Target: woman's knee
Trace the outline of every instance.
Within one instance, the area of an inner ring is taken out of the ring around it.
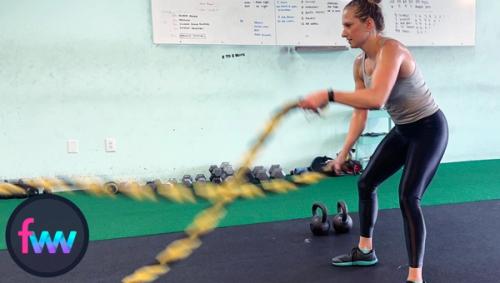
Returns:
[[[373,183],[368,180],[368,179],[361,176],[358,181],[358,191],[360,199],[368,199],[372,198],[374,193],[375,193],[376,187]]]
[[[416,209],[420,209],[421,205],[420,203],[421,199],[419,196],[413,195],[409,195],[403,194],[399,196],[399,201],[401,209],[406,208],[405,210],[405,212],[408,208],[412,210]]]

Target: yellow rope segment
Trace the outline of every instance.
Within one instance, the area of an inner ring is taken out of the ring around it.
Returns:
[[[193,194],[190,189],[184,186],[178,184],[174,184],[168,183],[166,184],[160,184],[157,191],[158,195],[162,196],[175,202],[183,203],[187,202],[196,203],[196,200]]]
[[[21,188],[12,184],[8,183],[0,183],[0,194],[1,196],[20,195],[26,195],[26,192]]]
[[[212,206],[204,210],[197,215],[194,220],[188,227],[185,231],[191,237],[198,237],[211,232],[225,215],[226,211],[222,203],[217,203]]]
[[[325,178],[325,175],[317,172],[307,172],[307,173],[299,175],[296,175],[292,176],[292,181],[296,183],[303,184],[313,184],[318,182],[322,179]]]
[[[203,211],[196,217],[194,221],[186,230],[186,234],[188,234],[188,238],[184,239],[187,243],[176,241],[167,246],[165,250],[160,253],[157,258],[158,262],[166,264],[170,260],[174,259],[179,260],[186,258],[200,245],[192,245],[192,241],[202,235],[207,233],[215,228],[225,213],[224,207],[236,199],[241,193],[240,186],[244,184],[244,170],[238,170],[233,180],[215,189],[219,194],[213,194],[209,187],[204,189],[198,188],[198,192],[217,200],[211,207]],[[258,151],[283,117],[291,110],[295,108],[297,104],[290,104],[277,113],[265,127],[264,130],[244,158],[240,168],[249,167],[255,158]],[[284,183],[278,186],[270,185],[270,183],[266,185],[268,190],[277,190],[281,191],[290,189],[292,186],[287,184],[285,187]],[[139,269],[134,272],[139,278],[157,278],[146,271]],[[182,250],[178,257],[169,256],[172,254],[171,250]],[[165,256],[160,256],[165,254],[170,255],[165,258]],[[153,282],[145,280],[141,282]]]
[[[266,181],[262,181],[261,184],[265,190],[270,191],[276,193],[287,193],[290,191],[297,190],[297,186],[294,184],[285,180],[277,179],[279,180]]]
[[[126,277],[122,280],[122,282],[127,283],[132,283],[151,282],[155,280],[160,276],[167,273],[170,270],[168,266],[164,265],[158,264],[157,265],[153,265],[145,266],[139,269],[134,273],[133,274]]]

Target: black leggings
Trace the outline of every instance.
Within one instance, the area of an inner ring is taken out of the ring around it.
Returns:
[[[376,189],[379,185],[403,166],[403,171],[399,186],[399,200],[404,222],[404,229],[410,267],[416,268],[422,266],[424,254],[426,234],[425,223],[420,204],[421,198],[434,175],[445,151],[448,139],[448,128],[446,118],[440,110],[434,114],[409,124],[397,125],[391,130],[378,146],[358,182],[359,198],[359,208],[361,236],[371,238],[377,217],[378,205]]]

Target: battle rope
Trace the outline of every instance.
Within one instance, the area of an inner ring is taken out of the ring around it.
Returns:
[[[304,185],[317,183],[326,176],[316,172],[309,172],[299,175],[292,176],[289,181],[284,179],[277,179],[261,182],[261,188],[254,184],[245,182],[245,170],[238,170],[233,179],[227,181],[220,185],[209,183],[195,183],[193,190],[178,184],[156,182],[156,191],[150,185],[142,185],[135,181],[117,183],[117,190],[125,196],[138,201],[148,200],[154,201],[162,197],[174,202],[183,203],[187,202],[196,203],[196,196],[210,201],[212,205],[196,215],[193,221],[185,230],[185,237],[171,243],[162,251],[156,257],[153,264],[147,265],[137,269],[133,273],[122,279],[122,283],[151,282],[170,271],[169,266],[190,256],[194,250],[201,246],[200,238],[214,230],[225,215],[227,206],[239,198],[251,199],[257,197],[264,197],[267,192],[278,193],[285,193],[296,190],[298,185]],[[9,196],[26,194],[26,190],[22,187],[27,185],[36,188],[41,188],[50,193],[56,188],[64,188],[71,192],[76,188],[81,189],[88,194],[101,197],[115,197],[116,192],[110,189],[110,182],[97,177],[80,178],[41,178],[21,179],[19,184],[0,183],[0,196]],[[273,116],[250,149],[243,157],[240,168],[249,168],[254,160],[257,154],[284,116],[298,106],[294,103],[285,106]]]
[[[132,274],[126,277],[121,281],[124,283],[152,282],[160,276],[166,274],[170,269],[168,265],[185,259],[191,255],[194,250],[201,246],[201,242],[200,237],[212,231],[226,214],[226,206],[233,202],[241,195],[241,191],[244,187],[244,171],[239,169],[235,176],[235,178],[219,187],[226,192],[219,197],[214,199],[213,205],[199,213],[185,231],[186,236],[169,244],[164,250],[157,255],[155,264],[145,266],[138,269]],[[244,156],[240,168],[250,167],[255,158],[257,153],[281,120],[286,114],[296,107],[296,104],[290,104],[285,107],[275,115],[266,126],[255,143],[251,148]],[[295,184],[282,180],[277,181],[265,182],[262,185],[265,190],[280,192],[296,189]],[[311,173],[303,175],[295,176],[294,181],[298,183],[302,182],[319,181],[323,176],[318,173]]]

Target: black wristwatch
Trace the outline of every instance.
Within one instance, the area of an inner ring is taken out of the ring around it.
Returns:
[[[328,101],[331,102],[335,102],[335,95],[333,89],[329,88],[327,92],[328,94]]]

